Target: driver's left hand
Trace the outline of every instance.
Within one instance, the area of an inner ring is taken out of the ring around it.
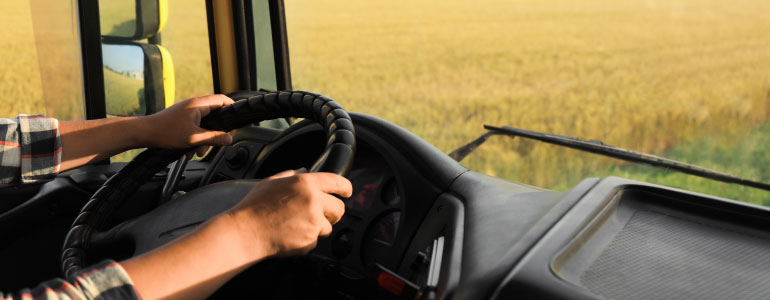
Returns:
[[[217,94],[184,100],[150,116],[144,117],[150,128],[154,128],[153,133],[147,136],[145,143],[148,147],[163,148],[184,148],[197,147],[195,153],[201,156],[208,150],[209,146],[229,145],[232,141],[232,136],[225,132],[207,130],[200,127],[201,120],[212,111],[233,103],[234,101],[225,95]]]

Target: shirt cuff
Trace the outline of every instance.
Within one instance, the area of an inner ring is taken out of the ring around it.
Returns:
[[[20,170],[21,160],[21,146],[19,143],[19,124],[18,119],[12,119],[0,118],[0,186],[17,182]]]
[[[69,280],[75,283],[82,291],[88,299],[140,299],[127,272],[119,263],[110,260],[106,260],[88,269],[81,271]]]
[[[33,183],[55,177],[60,172],[61,154],[62,147],[57,119],[41,116],[19,115],[19,144],[21,144],[21,174],[20,178],[22,183]]]

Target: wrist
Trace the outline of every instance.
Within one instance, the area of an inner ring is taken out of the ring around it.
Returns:
[[[157,147],[157,144],[154,140],[155,135],[152,130],[154,127],[154,119],[150,116],[141,116],[137,117],[126,117],[126,122],[129,124],[127,132],[130,132],[130,137],[133,148]]]
[[[257,225],[253,216],[248,211],[240,210],[230,210],[216,217],[217,221],[227,224],[229,232],[235,235],[234,239],[238,241],[237,244],[243,253],[248,256],[251,262],[259,261],[276,253],[268,239],[264,234],[264,230]]]

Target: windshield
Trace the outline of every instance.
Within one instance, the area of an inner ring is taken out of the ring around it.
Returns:
[[[397,0],[343,1],[339,0],[307,1],[285,0],[294,89],[316,90],[338,100],[350,110],[372,114],[403,126],[447,153],[484,133],[483,124],[515,127],[583,138],[694,164],[755,180],[770,183],[770,50],[770,2],[755,0],[725,0],[533,1],[486,0],[474,1],[446,0],[411,1]],[[565,190],[587,177],[621,176],[761,204],[770,204],[770,192],[727,184],[524,139],[495,136],[461,162],[476,171],[550,189]]]

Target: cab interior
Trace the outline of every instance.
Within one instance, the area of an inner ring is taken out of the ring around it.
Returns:
[[[230,281],[211,298],[320,299],[637,299],[678,297],[708,299],[763,297],[770,288],[766,281],[770,268],[770,212],[765,208],[714,196],[617,177],[588,178],[561,192],[474,172],[418,136],[389,121],[369,114],[349,112],[356,135],[357,148],[349,176],[355,191],[346,202],[346,214],[328,238],[320,239],[317,248],[305,256],[266,259]],[[143,233],[142,238],[117,239],[90,252],[90,264],[106,258],[119,260],[148,251],[190,231],[210,217],[234,205],[249,189],[242,181],[264,178],[285,169],[309,168],[322,155],[328,138],[319,122],[288,117],[261,121],[232,131],[233,144],[214,149],[199,159],[166,165],[131,194],[115,211],[105,234],[132,230]],[[108,1],[71,1],[69,21],[79,38],[73,49],[82,75],[83,118],[92,119],[118,115],[150,114],[173,104],[175,79],[173,54],[163,47],[165,15],[174,5],[158,0],[125,1],[130,16],[122,21],[106,21]],[[92,195],[129,162],[113,159],[61,173],[51,182],[0,189],[0,263],[5,271],[0,277],[0,290],[13,291],[62,274],[62,246],[76,217]],[[211,91],[242,100],[260,93],[292,90],[284,0],[206,0],[198,17],[209,33],[203,38],[209,49]],[[219,194],[207,194],[208,187],[231,184]],[[123,66],[132,60],[142,68],[141,75]],[[121,85],[107,79],[117,76],[138,86]]]

